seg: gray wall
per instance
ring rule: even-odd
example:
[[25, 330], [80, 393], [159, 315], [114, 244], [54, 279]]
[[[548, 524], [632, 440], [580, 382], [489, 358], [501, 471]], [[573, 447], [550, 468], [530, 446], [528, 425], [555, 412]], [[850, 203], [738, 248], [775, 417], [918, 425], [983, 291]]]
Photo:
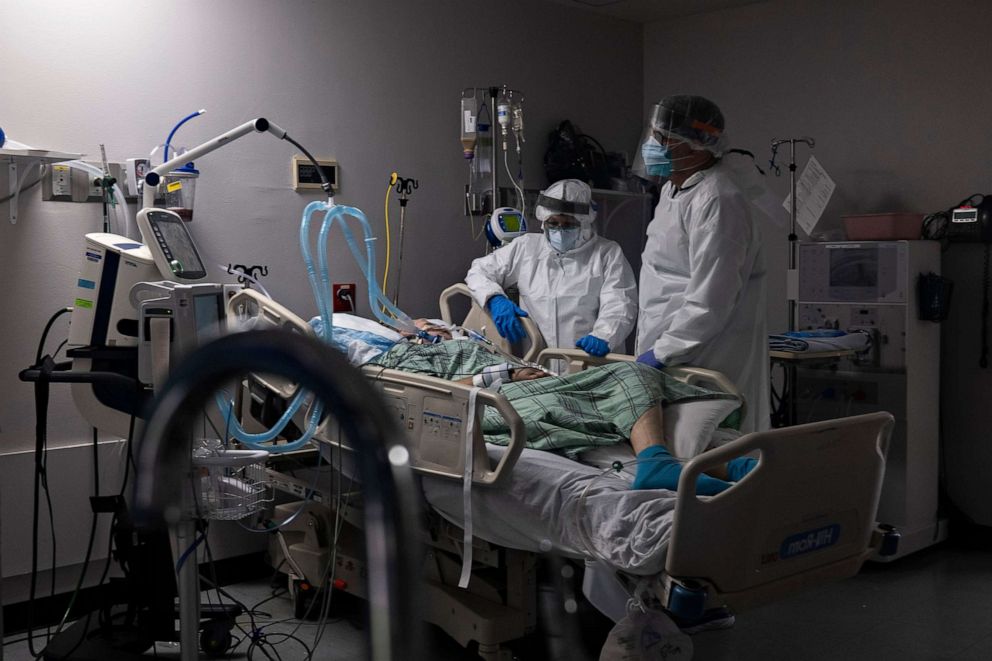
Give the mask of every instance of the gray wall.
[[[510, 0], [495, 4], [473, 0], [383, 1], [113, 1], [94, 5], [61, 0], [39, 3], [23, 0], [0, 4], [0, 124], [10, 138], [38, 147], [80, 152], [97, 159], [102, 142], [111, 161], [146, 155], [182, 116], [202, 107], [209, 112], [185, 125], [176, 136], [178, 144], [190, 147], [255, 117], [265, 116], [280, 124], [317, 156], [339, 160], [342, 189], [337, 200], [363, 208], [377, 228], [381, 227], [383, 198], [390, 170], [421, 181], [409, 205], [401, 304], [413, 315], [435, 315], [440, 289], [462, 278], [472, 258], [484, 250], [471, 239], [468, 220], [461, 214], [461, 192], [467, 172], [458, 143], [458, 100], [462, 87], [507, 84], [525, 93], [527, 187], [545, 186], [541, 162], [548, 132], [563, 118], [569, 118], [611, 150], [633, 149], [641, 121], [641, 27], [546, 3]], [[201, 170], [192, 232], [209, 263], [269, 264], [268, 290], [304, 318], [315, 312], [296, 237], [303, 207], [317, 196], [294, 193], [289, 184], [291, 144], [252, 135], [196, 162]], [[16, 372], [32, 362], [39, 335], [50, 314], [70, 302], [85, 233], [100, 230], [100, 205], [42, 202], [38, 187], [25, 193], [16, 227], [6, 222], [7, 205], [0, 203], [0, 280], [8, 293], [8, 307], [0, 321], [0, 394], [0, 451], [10, 452], [32, 448], [34, 423], [31, 386], [18, 382]], [[10, 479], [15, 463], [0, 458], [4, 554], [27, 546], [27, 528], [12, 512], [30, 505], [29, 477]], [[90, 435], [63, 387], [55, 386], [50, 420], [52, 445], [86, 444]], [[54, 477], [60, 503], [85, 497], [91, 489], [88, 467], [82, 464]], [[332, 281], [360, 282], [359, 272], [335, 231]], [[82, 507], [78, 531], [65, 521], [64, 538], [84, 537], [89, 518]], [[49, 351], [66, 335], [64, 322], [54, 328]], [[5, 558], [4, 574], [24, 569]], [[361, 288], [359, 312], [369, 312]], [[8, 189], [3, 167], [0, 191]]]
[[[860, 1], [776, 0], [746, 7], [647, 25], [645, 32], [644, 85], [646, 106], [669, 93], [698, 93], [714, 99], [724, 111], [736, 145], [750, 148], [767, 163], [771, 138], [809, 136], [816, 138], [815, 155], [838, 185], [821, 223], [824, 231], [838, 230], [842, 214], [893, 211], [931, 212], [946, 209], [973, 192], [992, 192], [992, 137], [987, 116], [992, 104], [992, 89], [987, 84], [992, 45], [986, 38], [969, 38], [969, 27], [992, 25], [992, 5], [986, 2], [961, 0], [939, 3], [900, 0]], [[979, 369], [982, 250], [980, 245], [954, 246], [943, 257], [944, 272], [956, 282], [952, 316], [943, 326], [942, 378], [944, 444], [950, 494], [979, 522], [992, 526], [992, 504], [985, 494], [992, 471], [992, 443], [988, 443], [990, 382], [990, 371]], [[787, 323], [784, 277], [772, 276], [769, 289], [769, 327], [784, 329]], [[787, 267], [787, 236], [767, 236], [770, 273], [783, 275]], [[788, 192], [788, 172], [770, 184], [783, 196]], [[810, 152], [802, 146], [797, 159], [801, 168]]]

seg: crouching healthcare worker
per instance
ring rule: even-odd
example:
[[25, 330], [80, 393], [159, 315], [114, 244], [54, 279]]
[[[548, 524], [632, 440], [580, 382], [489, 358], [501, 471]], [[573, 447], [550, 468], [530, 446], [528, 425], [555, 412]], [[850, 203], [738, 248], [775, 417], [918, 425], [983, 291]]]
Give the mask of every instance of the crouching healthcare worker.
[[657, 367], [686, 364], [719, 370], [734, 382], [746, 400], [747, 410], [742, 431], [767, 429], [770, 425], [766, 306], [766, 275], [758, 217], [762, 214], [723, 157], [727, 143], [723, 113], [713, 102], [699, 96], [679, 95], [666, 97], [654, 108], [641, 152], [645, 174], [667, 178], [647, 234], [640, 275], [639, 313], [636, 346], [638, 361]]
[[[591, 355], [600, 356], [617, 349], [623, 352], [623, 344], [633, 328], [637, 315], [635, 278], [631, 267], [618, 244], [597, 235], [593, 224], [596, 212], [589, 186], [576, 178], [555, 182], [539, 195], [535, 215], [542, 224], [542, 232], [526, 234], [486, 256], [474, 260], [465, 280], [475, 301], [489, 311], [501, 336], [513, 342], [525, 337], [520, 318], [529, 315], [538, 326], [547, 345], [556, 348], [579, 347]], [[513, 285], [519, 290], [519, 306], [508, 299], [503, 289]]]

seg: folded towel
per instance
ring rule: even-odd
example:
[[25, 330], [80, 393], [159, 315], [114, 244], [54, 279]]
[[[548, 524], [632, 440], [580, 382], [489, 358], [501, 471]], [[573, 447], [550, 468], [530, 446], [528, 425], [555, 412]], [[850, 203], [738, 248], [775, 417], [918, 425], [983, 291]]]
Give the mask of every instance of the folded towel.
[[849, 333], [838, 331], [830, 331], [826, 333], [819, 331], [800, 331], [769, 335], [769, 350], [799, 352], [818, 352], [827, 351], [850, 350], [860, 353], [867, 351], [871, 348], [871, 335], [867, 331], [859, 330]]

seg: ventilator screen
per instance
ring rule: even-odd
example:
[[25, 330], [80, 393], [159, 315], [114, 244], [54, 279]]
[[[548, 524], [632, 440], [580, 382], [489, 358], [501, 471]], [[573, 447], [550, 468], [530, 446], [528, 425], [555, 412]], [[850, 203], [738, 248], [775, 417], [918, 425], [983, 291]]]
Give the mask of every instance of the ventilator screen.
[[184, 279], [198, 279], [205, 276], [205, 268], [192, 241], [190, 234], [179, 217], [166, 213], [149, 213], [148, 219], [158, 245], [165, 257], [174, 275]]

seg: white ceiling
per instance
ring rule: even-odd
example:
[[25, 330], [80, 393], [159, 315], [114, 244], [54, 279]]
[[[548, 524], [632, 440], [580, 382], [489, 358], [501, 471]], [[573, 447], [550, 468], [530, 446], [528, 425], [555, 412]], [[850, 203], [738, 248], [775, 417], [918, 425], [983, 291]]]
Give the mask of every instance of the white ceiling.
[[601, 14], [640, 23], [647, 23], [670, 18], [714, 11], [734, 7], [738, 7], [757, 3], [765, 0], [545, 0], [558, 4], [584, 9]]

